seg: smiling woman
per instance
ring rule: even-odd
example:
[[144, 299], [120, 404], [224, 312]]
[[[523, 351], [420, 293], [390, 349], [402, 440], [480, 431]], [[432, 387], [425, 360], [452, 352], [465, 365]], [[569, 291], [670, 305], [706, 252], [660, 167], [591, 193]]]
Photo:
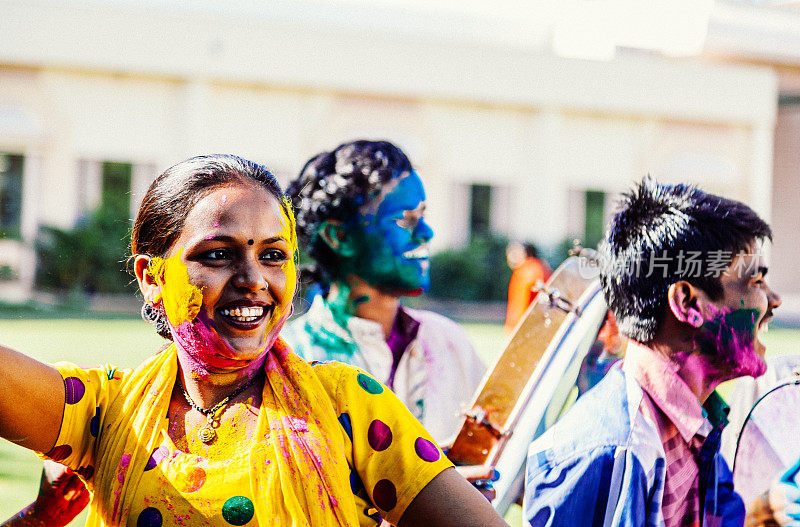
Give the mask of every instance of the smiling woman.
[[[364, 372], [341, 364], [309, 364], [294, 354], [278, 335], [290, 313], [296, 282], [297, 245], [292, 210], [271, 174], [261, 166], [236, 156], [196, 157], [172, 167], [154, 181], [144, 198], [132, 235], [134, 271], [145, 301], [147, 318], [173, 343], [132, 371], [112, 367], [84, 368], [64, 362], [50, 367], [0, 345], [0, 359], [9, 367], [0, 373], [0, 435], [71, 468], [93, 493], [87, 525], [255, 525], [273, 523], [292, 525], [373, 525], [382, 518], [397, 525], [463, 525], [463, 517], [474, 518], [475, 525], [503, 525], [484, 498], [456, 473], [429, 436], [391, 392]], [[54, 521], [36, 517], [36, 507], [22, 521]]]

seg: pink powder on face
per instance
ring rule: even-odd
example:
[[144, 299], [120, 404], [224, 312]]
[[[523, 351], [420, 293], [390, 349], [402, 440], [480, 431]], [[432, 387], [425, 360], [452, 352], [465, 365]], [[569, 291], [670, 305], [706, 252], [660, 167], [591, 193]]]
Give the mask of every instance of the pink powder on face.
[[755, 377], [762, 375], [766, 370], [766, 363], [756, 350], [756, 326], [761, 314], [755, 309], [741, 309], [733, 310], [726, 308], [720, 308], [710, 305], [708, 310], [711, 318], [704, 323], [696, 339], [696, 344], [703, 354], [709, 357], [711, 365], [732, 378], [748, 375]]
[[[261, 367], [268, 352], [264, 351], [255, 359], [242, 359], [238, 357], [238, 353], [217, 333], [210, 318], [201, 310], [193, 321], [185, 321], [176, 327], [171, 326], [175, 343], [181, 356], [182, 365], [189, 368], [195, 378], [206, 379], [209, 374], [209, 369], [236, 369], [244, 371]], [[277, 339], [280, 330], [288, 317], [288, 313], [281, 319], [265, 337], [263, 350], [270, 350]]]

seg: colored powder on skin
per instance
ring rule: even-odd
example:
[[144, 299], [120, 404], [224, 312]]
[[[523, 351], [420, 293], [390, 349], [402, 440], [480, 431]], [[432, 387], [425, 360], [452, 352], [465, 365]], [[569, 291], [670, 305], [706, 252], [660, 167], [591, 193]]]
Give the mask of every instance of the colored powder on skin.
[[297, 284], [297, 264], [299, 257], [294, 215], [292, 211], [292, 206], [288, 198], [284, 198], [282, 210], [285, 221], [280, 236], [287, 241], [289, 256], [281, 267], [285, 277], [284, 292], [280, 302], [284, 307], [274, 309], [268, 325], [268, 332], [272, 329], [272, 337], [266, 346], [271, 347], [280, 329], [288, 318], [291, 312], [291, 302], [294, 296]]
[[177, 327], [186, 322], [190, 322], [196, 318], [202, 306], [202, 290], [189, 282], [188, 268], [180, 259], [184, 248], [180, 248], [177, 254], [167, 259], [156, 257], [151, 258], [150, 271], [151, 275], [161, 284], [161, 292], [164, 309], [168, 319], [173, 327]]
[[[190, 371], [193, 378], [207, 377], [206, 366], [223, 368], [242, 365], [243, 361], [237, 358], [237, 354], [213, 328], [213, 323], [202, 310], [202, 290], [189, 282], [188, 268], [180, 259], [183, 248], [175, 255], [166, 259], [156, 257], [152, 259], [150, 272], [161, 284], [162, 300], [176, 343], [183, 352], [191, 358]], [[284, 309], [280, 314], [273, 313], [271, 323], [276, 316], [283, 314], [288, 318], [288, 309]], [[278, 332], [274, 331], [271, 339], [267, 344], [271, 346]], [[291, 276], [296, 281], [296, 272]], [[292, 288], [289, 294], [294, 294]], [[262, 350], [269, 348], [265, 346]]]
[[711, 316], [703, 325], [695, 340], [698, 348], [703, 354], [711, 359], [711, 364], [722, 371], [729, 372], [735, 377], [749, 375], [756, 377], [762, 375], [766, 370], [766, 364], [756, 351], [755, 346], [756, 325], [761, 315], [757, 309], [717, 309], [712, 304], [709, 308]]
[[369, 302], [370, 298], [368, 295], [361, 295], [354, 299], [352, 303], [355, 308], [356, 308], [361, 305], [366, 303]]
[[414, 227], [404, 227], [397, 223], [405, 218], [407, 211], [417, 210], [425, 200], [424, 188], [417, 174], [413, 172], [393, 180], [382, 189], [382, 194], [363, 207], [345, 226], [351, 246], [359, 249], [354, 257], [342, 259], [340, 263], [340, 278], [352, 273], [376, 287], [403, 295], [419, 295], [430, 285], [428, 258], [406, 257], [407, 252], [417, 249], [433, 236], [433, 232], [422, 218]]

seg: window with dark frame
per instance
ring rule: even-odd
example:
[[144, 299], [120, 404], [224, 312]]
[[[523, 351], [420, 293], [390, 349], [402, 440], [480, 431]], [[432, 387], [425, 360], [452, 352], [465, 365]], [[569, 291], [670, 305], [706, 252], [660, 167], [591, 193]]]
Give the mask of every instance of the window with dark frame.
[[470, 237], [483, 236], [490, 234], [491, 228], [491, 215], [492, 189], [491, 185], [479, 184], [472, 184], [470, 188]]
[[129, 163], [103, 162], [102, 169], [101, 206], [107, 211], [111, 213], [114, 218], [128, 220], [130, 219], [130, 197], [132, 177], [132, 165]]
[[583, 246], [592, 248], [596, 247], [603, 237], [605, 222], [605, 209], [606, 193], [601, 191], [587, 190], [585, 193], [585, 216], [584, 235]]
[[21, 235], [22, 194], [23, 178], [24, 156], [10, 153], [0, 153], [0, 238], [19, 239]]

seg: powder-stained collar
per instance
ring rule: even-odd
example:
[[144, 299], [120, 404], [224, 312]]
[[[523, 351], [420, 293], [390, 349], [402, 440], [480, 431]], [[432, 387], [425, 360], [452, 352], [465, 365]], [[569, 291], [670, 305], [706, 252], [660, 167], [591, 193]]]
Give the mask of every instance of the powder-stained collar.
[[[687, 444], [696, 434], [705, 438], [712, 429], [712, 423], [706, 418], [708, 414], [683, 379], [677, 374], [678, 366], [659, 353], [639, 343], [628, 341], [622, 369], [633, 377], [659, 408], [675, 426]], [[714, 419], [717, 420], [720, 412], [724, 413], [722, 398], [715, 393], [709, 399], [710, 405], [714, 410]]]
[[420, 322], [414, 318], [406, 311], [402, 305], [398, 308], [398, 312], [393, 326], [393, 330], [397, 330], [403, 338], [409, 342], [416, 338], [420, 326]]

